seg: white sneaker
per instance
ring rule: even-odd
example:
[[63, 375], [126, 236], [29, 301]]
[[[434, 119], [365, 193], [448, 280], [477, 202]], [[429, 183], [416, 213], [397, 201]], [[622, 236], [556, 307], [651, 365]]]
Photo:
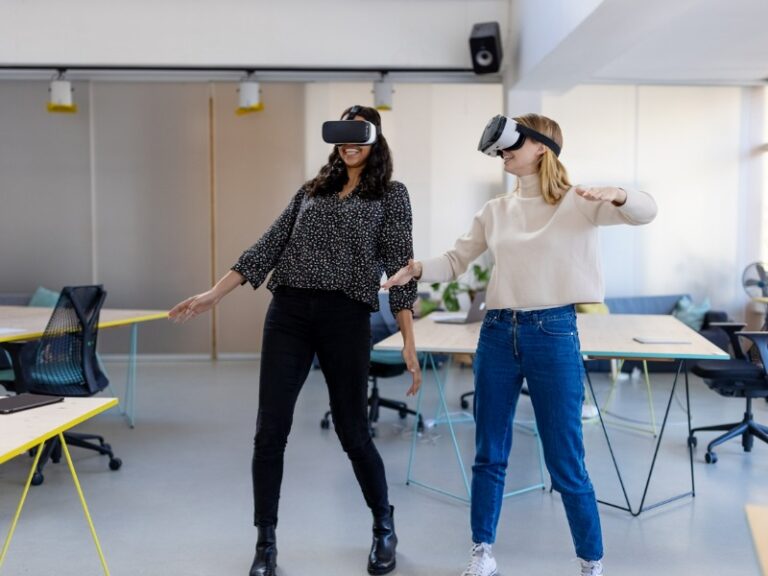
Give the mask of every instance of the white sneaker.
[[497, 564], [491, 553], [491, 544], [481, 543], [479, 544], [474, 544], [471, 551], [471, 557], [468, 565], [461, 576], [495, 576], [497, 573]]
[[580, 576], [603, 576], [603, 568], [601, 560], [591, 561], [587, 561], [579, 558], [581, 569]]
[[581, 412], [581, 420], [588, 420], [598, 417], [598, 412], [597, 407], [593, 404], [582, 403]]

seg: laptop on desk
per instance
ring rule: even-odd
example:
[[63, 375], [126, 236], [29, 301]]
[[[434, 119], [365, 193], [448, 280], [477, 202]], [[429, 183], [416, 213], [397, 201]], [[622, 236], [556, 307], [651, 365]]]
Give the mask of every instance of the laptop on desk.
[[21, 393], [14, 396], [0, 397], [0, 414], [10, 414], [24, 410], [46, 405], [62, 401], [64, 397], [56, 396], [41, 395], [29, 393]]
[[430, 316], [434, 322], [440, 323], [459, 324], [468, 324], [482, 321], [486, 312], [485, 295], [485, 291], [477, 293], [468, 311], [450, 312], [433, 312]]

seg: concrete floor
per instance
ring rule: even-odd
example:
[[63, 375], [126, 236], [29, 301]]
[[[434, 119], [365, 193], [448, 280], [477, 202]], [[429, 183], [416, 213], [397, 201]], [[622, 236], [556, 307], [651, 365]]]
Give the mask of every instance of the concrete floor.
[[[105, 459], [73, 448], [73, 455], [112, 576], [246, 576], [252, 557], [256, 531], [251, 525], [250, 457], [258, 384], [257, 362], [144, 363], [139, 369], [138, 424], [131, 431], [116, 411], [101, 415], [81, 428], [102, 432], [125, 463], [120, 471], [110, 472]], [[759, 573], [744, 509], [746, 503], [768, 504], [768, 446], [756, 441], [753, 453], [743, 453], [738, 439], [718, 448], [719, 463], [706, 465], [702, 457], [711, 434], [701, 434], [695, 458], [696, 495], [633, 518], [628, 513], [601, 506], [608, 576], [690, 575], [703, 576], [751, 576]], [[319, 423], [328, 401], [321, 373], [312, 372], [300, 397], [287, 453], [278, 532], [280, 575], [285, 576], [363, 575], [370, 538], [370, 519], [350, 467], [332, 431], [320, 431]], [[404, 483], [412, 432], [393, 412], [383, 411], [376, 442], [386, 465], [400, 543], [396, 575], [459, 576], [467, 560], [470, 543], [468, 504]], [[100, 575], [100, 563], [65, 465], [48, 465], [43, 486], [33, 487], [0, 575]], [[505, 500], [494, 550], [502, 576], [577, 575], [578, 569], [559, 495], [539, 490]], [[673, 405], [648, 500], [653, 501], [687, 490], [689, 484], [683, 387]], [[414, 470], [416, 478], [459, 493], [463, 485], [446, 425], [437, 425], [418, 438]], [[652, 435], [610, 427], [632, 504], [638, 505], [653, 450]], [[619, 502], [622, 494], [598, 423], [585, 424], [588, 466], [599, 497]], [[694, 426], [740, 420], [744, 401], [718, 397], [693, 377], [691, 391]], [[520, 428], [515, 438], [508, 479], [509, 489], [534, 483], [539, 475], [535, 438]], [[18, 500], [31, 461], [21, 456], [0, 467], [0, 529], [5, 531]], [[612, 408], [616, 414], [642, 421], [649, 417], [644, 389], [639, 380], [622, 381]], [[445, 386], [451, 410], [458, 409], [458, 394], [472, 388], [470, 369], [450, 368]], [[672, 380], [670, 375], [653, 376], [655, 413], [661, 418]], [[473, 424], [455, 426], [467, 468], [472, 461]], [[426, 418], [435, 417], [437, 396], [430, 372], [426, 374], [424, 404]], [[381, 382], [383, 396], [400, 397], [408, 387], [402, 377]], [[121, 393], [125, 365], [108, 363], [111, 378]], [[522, 397], [517, 417], [521, 423], [532, 420], [529, 401]], [[595, 377], [599, 397], [605, 398], [609, 387], [606, 376]], [[756, 417], [768, 423], [768, 404], [757, 402]]]

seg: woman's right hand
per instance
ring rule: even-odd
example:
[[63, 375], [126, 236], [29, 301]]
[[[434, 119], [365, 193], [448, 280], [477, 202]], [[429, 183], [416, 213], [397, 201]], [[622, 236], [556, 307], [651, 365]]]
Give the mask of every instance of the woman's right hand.
[[402, 268], [385, 282], [380, 286], [383, 288], [388, 289], [394, 286], [401, 286], [406, 284], [415, 278], [420, 278], [422, 273], [422, 267], [421, 262], [411, 259], [406, 266]]
[[213, 289], [207, 291], [188, 298], [176, 305], [169, 313], [169, 318], [176, 323], [182, 323], [202, 313], [209, 311], [218, 303], [219, 299]]

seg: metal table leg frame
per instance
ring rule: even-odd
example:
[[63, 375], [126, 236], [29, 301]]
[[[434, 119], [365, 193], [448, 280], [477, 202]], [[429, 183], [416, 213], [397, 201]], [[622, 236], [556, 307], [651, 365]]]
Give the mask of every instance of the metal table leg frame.
[[127, 377], [125, 393], [125, 413], [128, 423], [131, 428], [135, 428], [135, 400], [136, 378], [137, 347], [138, 335], [138, 324], [134, 323], [131, 327], [130, 347], [127, 371]]
[[528, 429], [528, 427], [521, 424], [520, 426], [533, 434], [536, 438], [537, 450], [539, 458], [539, 462], [540, 482], [524, 488], [513, 490], [504, 494], [502, 498], [507, 498], [519, 495], [538, 489], [545, 490], [546, 488], [545, 482], [543, 449], [537, 427], [534, 423], [532, 429]]
[[[620, 483], [626, 506], [619, 505], [598, 499], [600, 503], [626, 511], [636, 517], [644, 511], [652, 509], [688, 496], [694, 496], [693, 483], [692, 449], [688, 449], [691, 462], [691, 491], [671, 497], [645, 507], [645, 501], [663, 436], [678, 379], [685, 361], [680, 361], [673, 382], [665, 412], [656, 443], [654, 453], [639, 508], [635, 511], [631, 506], [624, 482], [615, 456], [601, 411], [597, 401], [595, 403], [603, 432]], [[595, 395], [589, 372], [585, 366], [585, 372], [590, 390], [594, 400]], [[686, 408], [690, 414], [689, 403]], [[686, 395], [686, 402], [690, 399]], [[687, 371], [686, 373], [686, 384], [687, 382]]]
[[[63, 433], [59, 432], [58, 438], [67, 463], [87, 521], [93, 539], [96, 546], [104, 574], [110, 576], [109, 570], [84, 497], [72, 460]], [[12, 537], [16, 527], [32, 481], [35, 472], [45, 444], [41, 443], [38, 447], [28, 478], [23, 490], [22, 496], [13, 519], [5, 542], [0, 555], [0, 567], [2, 567]]]
[[[467, 496], [465, 497], [416, 480], [411, 476], [416, 443], [418, 416], [414, 420], [414, 432], [412, 440], [411, 449], [407, 474], [406, 484], [413, 484], [442, 494], [464, 502], [470, 502], [471, 490], [453, 425], [447, 406], [441, 380], [439, 376], [433, 354], [426, 353], [424, 363], [424, 370], [428, 360], [434, 375], [434, 379], [440, 398], [440, 404], [446, 415], [445, 421], [448, 425], [455, 453], [461, 472], [463, 481]], [[421, 402], [423, 390], [423, 385], [418, 394], [416, 412], [420, 414]]]

